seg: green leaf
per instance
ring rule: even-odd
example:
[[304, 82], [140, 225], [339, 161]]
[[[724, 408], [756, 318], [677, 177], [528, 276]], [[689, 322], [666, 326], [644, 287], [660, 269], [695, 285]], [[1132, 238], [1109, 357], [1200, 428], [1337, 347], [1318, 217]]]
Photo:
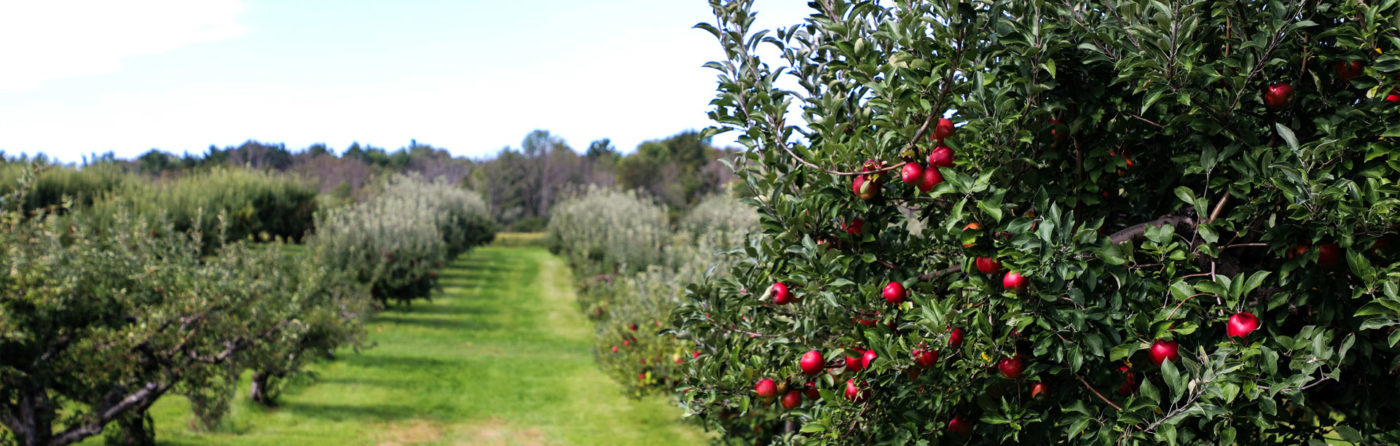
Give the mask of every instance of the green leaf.
[[1112, 265], [1120, 265], [1125, 264], [1127, 260], [1117, 245], [1108, 245], [1097, 248], [1095, 251], [1098, 257], [1106, 263]]
[[1353, 444], [1359, 444], [1362, 439], [1361, 433], [1347, 425], [1338, 425], [1333, 429], [1341, 436], [1343, 440]]
[[1293, 131], [1281, 123], [1276, 123], [1275, 126], [1278, 132], [1279, 136], [1283, 138], [1291, 150], [1298, 151], [1300, 147], [1299, 143]]
[[1182, 201], [1187, 204], [1194, 204], [1194, 200], [1195, 201], [1193, 192], [1188, 188], [1184, 186], [1181, 186], [1174, 189], [1176, 197]]

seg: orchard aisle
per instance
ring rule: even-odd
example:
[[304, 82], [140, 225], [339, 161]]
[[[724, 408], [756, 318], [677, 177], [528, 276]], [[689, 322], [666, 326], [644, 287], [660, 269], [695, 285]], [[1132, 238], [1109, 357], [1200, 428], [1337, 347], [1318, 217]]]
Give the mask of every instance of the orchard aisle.
[[597, 370], [591, 354], [592, 324], [581, 314], [575, 301], [572, 274], [562, 260], [540, 248], [489, 246], [472, 250], [443, 271], [444, 292], [436, 294], [434, 300], [380, 313], [369, 327], [373, 347], [358, 353], [342, 351], [337, 361], [318, 366], [316, 382], [295, 387], [282, 396], [280, 407], [268, 411], [250, 404], [246, 396], [246, 377], [228, 420], [218, 433], [200, 433], [189, 428], [190, 413], [184, 397], [168, 396], [152, 410], [162, 444], [327, 444], [331, 445], [484, 444], [695, 444], [705, 442], [701, 431], [677, 421], [681, 412], [661, 399], [634, 401], [623, 397], [618, 386]]

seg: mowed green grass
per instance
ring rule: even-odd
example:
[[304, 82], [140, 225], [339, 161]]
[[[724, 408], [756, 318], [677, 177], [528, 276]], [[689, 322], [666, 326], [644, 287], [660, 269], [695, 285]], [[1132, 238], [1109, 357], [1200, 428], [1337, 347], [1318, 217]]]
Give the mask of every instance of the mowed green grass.
[[161, 444], [335, 445], [480, 444], [629, 444], [644, 445], [695, 444], [707, 441], [698, 428], [680, 422], [680, 411], [661, 398], [636, 401], [624, 397], [619, 386], [598, 371], [591, 355], [592, 324], [577, 310], [571, 273], [561, 260], [538, 247], [488, 246], [465, 254], [442, 273], [443, 291], [432, 300], [381, 312], [369, 326], [371, 348], [359, 352], [341, 351], [337, 360], [315, 366], [315, 379], [284, 392], [279, 408], [265, 409], [248, 401], [246, 375], [225, 425], [215, 433], [190, 430], [192, 415], [184, 397], [167, 395], [152, 408]]

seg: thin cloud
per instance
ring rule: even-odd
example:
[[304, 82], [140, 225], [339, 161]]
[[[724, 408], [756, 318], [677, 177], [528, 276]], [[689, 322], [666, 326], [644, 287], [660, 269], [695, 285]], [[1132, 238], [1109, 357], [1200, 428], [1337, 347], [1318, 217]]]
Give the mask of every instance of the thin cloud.
[[71, 0], [65, 1], [0, 2], [0, 60], [5, 61], [6, 68], [0, 71], [0, 93], [34, 90], [53, 80], [111, 73], [120, 69], [122, 60], [133, 56], [158, 54], [195, 44], [238, 37], [246, 31], [236, 20], [243, 7], [239, 0], [136, 0], [117, 2], [106, 0]]

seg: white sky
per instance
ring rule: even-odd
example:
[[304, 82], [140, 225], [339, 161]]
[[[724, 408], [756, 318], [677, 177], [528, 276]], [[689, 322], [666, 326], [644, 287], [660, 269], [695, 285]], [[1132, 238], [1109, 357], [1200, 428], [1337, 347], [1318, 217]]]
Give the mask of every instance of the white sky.
[[[715, 75], [700, 65], [723, 56], [710, 34], [691, 28], [696, 22], [713, 21], [707, 0], [498, 1], [238, 0], [54, 0], [46, 1], [0, 0], [0, 149], [8, 153], [44, 153], [65, 161], [78, 161], [82, 155], [111, 151], [126, 159], [155, 148], [174, 153], [202, 153], [211, 145], [223, 147], [254, 139], [300, 149], [320, 141], [341, 152], [354, 141], [395, 150], [413, 139], [474, 158], [488, 157], [504, 146], [516, 146], [531, 129], [547, 129], [581, 151], [594, 139], [609, 138], [623, 151], [631, 151], [641, 142], [711, 125], [705, 114], [715, 89]], [[806, 0], [758, 0], [756, 7], [764, 28], [797, 23], [806, 13]], [[728, 145], [733, 138], [720, 135], [714, 143]]]

